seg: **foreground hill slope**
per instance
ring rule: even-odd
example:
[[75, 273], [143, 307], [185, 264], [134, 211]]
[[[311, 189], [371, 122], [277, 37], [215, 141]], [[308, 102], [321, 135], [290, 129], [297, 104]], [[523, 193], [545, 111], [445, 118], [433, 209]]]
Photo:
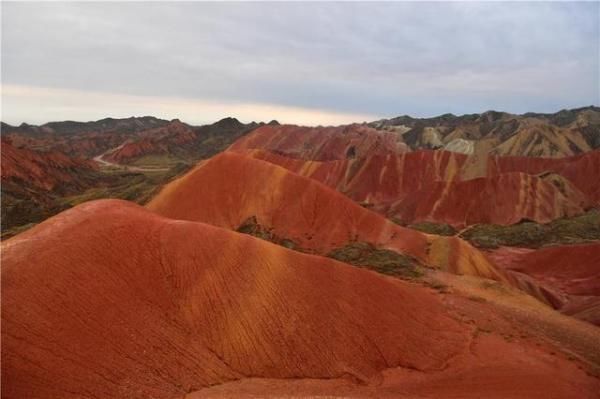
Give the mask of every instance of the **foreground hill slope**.
[[419, 262], [462, 274], [472, 274], [499, 280], [504, 280], [483, 254], [459, 238], [430, 236], [414, 230], [403, 228], [356, 204], [344, 196], [313, 180], [300, 176], [273, 164], [231, 152], [225, 152], [202, 163], [189, 172], [165, 186], [158, 195], [149, 202], [148, 208], [166, 217], [177, 219], [203, 222], [234, 230], [253, 218], [279, 238], [290, 240], [299, 249], [324, 254], [354, 242], [363, 242], [409, 255]]
[[162, 218], [136, 205], [116, 200], [90, 202], [65, 212], [8, 241], [2, 245], [2, 294], [3, 298], [2, 347], [2, 396], [7, 398], [136, 397], [172, 398], [192, 390], [247, 376], [281, 378], [330, 378], [348, 375], [366, 382], [384, 368], [401, 366], [423, 371], [441, 369], [448, 360], [466, 348], [468, 331], [457, 322], [448, 317], [435, 297], [415, 286], [359, 270], [328, 259], [294, 252], [257, 239], [206, 225]]
[[[302, 254], [250, 237], [199, 223], [170, 220], [123, 201], [107, 200], [86, 203], [63, 213], [2, 244], [2, 397], [7, 398], [180, 398], [193, 391], [238, 380], [252, 383], [258, 379], [273, 379], [284, 392], [315, 380], [343, 382], [348, 396], [395, 396], [427, 390], [434, 397], [450, 393], [456, 397], [594, 398], [600, 383], [543, 342], [508, 342], [497, 333], [484, 333], [446, 306], [435, 291], [315, 256]], [[471, 301], [476, 310], [463, 310], [479, 319], [483, 303]], [[245, 390], [235, 388], [224, 396], [240, 396]], [[274, 392], [272, 387], [262, 386], [257, 395]], [[496, 327], [506, 324], [494, 316]], [[318, 388], [313, 394], [332, 391]]]

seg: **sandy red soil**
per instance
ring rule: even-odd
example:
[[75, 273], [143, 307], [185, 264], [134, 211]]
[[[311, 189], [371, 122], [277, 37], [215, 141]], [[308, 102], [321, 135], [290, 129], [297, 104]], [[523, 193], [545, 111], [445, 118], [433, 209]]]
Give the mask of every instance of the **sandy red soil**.
[[[444, 293], [413, 283], [408, 283], [317, 256], [298, 253], [255, 238], [199, 223], [171, 220], [124, 201], [106, 200], [86, 203], [50, 219], [2, 244], [2, 397], [11, 398], [139, 397], [174, 398], [199, 390], [198, 395], [224, 392], [224, 397], [251, 393], [340, 394], [350, 396], [429, 397], [565, 397], [595, 398], [600, 387], [598, 378], [588, 375], [598, 354], [571, 352], [571, 348], [600, 342], [598, 332], [576, 324], [569, 342], [545, 341], [544, 335], [505, 311], [492, 312], [494, 301], [475, 300], [460, 294], [469, 284], [450, 283], [451, 291]], [[553, 312], [549, 324], [576, 322]], [[533, 303], [537, 318], [545, 311]], [[261, 385], [264, 378], [278, 381]]]

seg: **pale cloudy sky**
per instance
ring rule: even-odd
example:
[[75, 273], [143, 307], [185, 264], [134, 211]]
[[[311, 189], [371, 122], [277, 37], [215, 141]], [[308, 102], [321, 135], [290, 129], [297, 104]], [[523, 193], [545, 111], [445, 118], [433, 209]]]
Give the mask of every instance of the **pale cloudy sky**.
[[600, 103], [600, 2], [540, 3], [266, 3], [18, 3], [2, 2], [2, 120], [11, 123], [41, 123], [53, 120], [91, 120], [111, 116], [151, 115], [198, 124], [211, 122], [230, 115], [245, 121], [278, 119], [283, 122], [307, 124], [337, 124], [399, 115], [428, 116], [450, 112], [458, 114], [497, 109], [511, 112], [550, 111]]

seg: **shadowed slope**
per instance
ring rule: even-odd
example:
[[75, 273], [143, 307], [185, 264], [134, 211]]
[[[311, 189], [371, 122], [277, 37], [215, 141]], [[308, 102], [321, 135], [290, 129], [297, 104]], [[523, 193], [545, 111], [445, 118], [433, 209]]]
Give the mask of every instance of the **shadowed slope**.
[[110, 200], [86, 203], [54, 217], [2, 245], [2, 397], [10, 398], [141, 397], [171, 398], [196, 389], [244, 377], [299, 378], [329, 378], [347, 376], [365, 380], [377, 377], [380, 370], [399, 366], [430, 371], [443, 368], [449, 359], [466, 349], [468, 332], [457, 322], [449, 318], [435, 296], [420, 287], [359, 270], [325, 258], [302, 254], [250, 237], [203, 224], [168, 220], [124, 201]]
[[551, 125], [537, 124], [530, 126], [526, 126], [516, 131], [515, 134], [494, 148], [491, 153], [497, 155], [527, 156], [538, 157], [561, 157], [570, 156], [586, 152], [591, 150], [583, 135], [579, 131], [566, 128], [559, 128]]
[[126, 164], [138, 158], [148, 154], [176, 154], [177, 150], [188, 145], [197, 139], [196, 133], [192, 127], [176, 120], [171, 122], [165, 126], [145, 131], [140, 134], [140, 139], [136, 141], [132, 140], [125, 141], [122, 145], [104, 155], [102, 158], [110, 162], [119, 164], [122, 163]]
[[203, 222], [235, 230], [250, 218], [255, 217], [259, 224], [272, 228], [275, 235], [294, 241], [300, 248], [323, 254], [353, 242], [367, 242], [381, 248], [389, 249], [412, 256], [421, 262], [462, 274], [474, 274], [479, 276], [503, 280], [503, 276], [496, 271], [483, 254], [459, 238], [430, 236], [417, 231], [400, 227], [377, 214], [361, 207], [342, 195], [313, 180], [295, 174], [273, 164], [230, 152], [226, 152], [204, 162], [182, 177], [170, 183], [147, 205], [149, 209], [170, 218]]
[[32, 192], [48, 192], [56, 189], [65, 188], [69, 186], [82, 187], [89, 183], [90, 177], [85, 175], [96, 169], [94, 162], [78, 158], [72, 158], [58, 151], [45, 152], [35, 151], [25, 148], [17, 148], [7, 139], [3, 139], [1, 143], [1, 178], [3, 184], [15, 184], [20, 185], [22, 190]]
[[565, 313], [588, 321], [595, 324], [600, 325], [600, 243], [591, 243], [589, 244], [554, 246], [537, 250], [510, 248], [502, 248], [492, 252], [493, 259], [501, 266], [517, 276], [522, 275], [530, 276], [549, 291], [554, 293], [554, 307]]
[[10, 140], [3, 137], [0, 145], [1, 149], [1, 177], [0, 181], [1, 189], [1, 225], [3, 238], [17, 233], [19, 229], [31, 223], [39, 222], [64, 209], [66, 205], [60, 202], [61, 197], [80, 193], [101, 181], [102, 177], [98, 172], [94, 161], [77, 158], [72, 158], [58, 151], [42, 152], [14, 146]]

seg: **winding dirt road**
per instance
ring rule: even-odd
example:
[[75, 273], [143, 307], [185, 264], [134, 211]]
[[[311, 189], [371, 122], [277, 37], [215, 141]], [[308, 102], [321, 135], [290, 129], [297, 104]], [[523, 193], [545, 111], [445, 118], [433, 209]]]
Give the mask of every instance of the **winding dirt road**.
[[123, 142], [123, 143], [116, 147], [108, 150], [92, 159], [103, 167], [107, 168], [109, 167], [121, 169], [129, 171], [140, 172], [151, 172], [168, 171], [170, 168], [145, 168], [134, 166], [113, 163], [104, 159], [103, 157], [108, 154], [118, 150], [122, 148], [127, 142]]

